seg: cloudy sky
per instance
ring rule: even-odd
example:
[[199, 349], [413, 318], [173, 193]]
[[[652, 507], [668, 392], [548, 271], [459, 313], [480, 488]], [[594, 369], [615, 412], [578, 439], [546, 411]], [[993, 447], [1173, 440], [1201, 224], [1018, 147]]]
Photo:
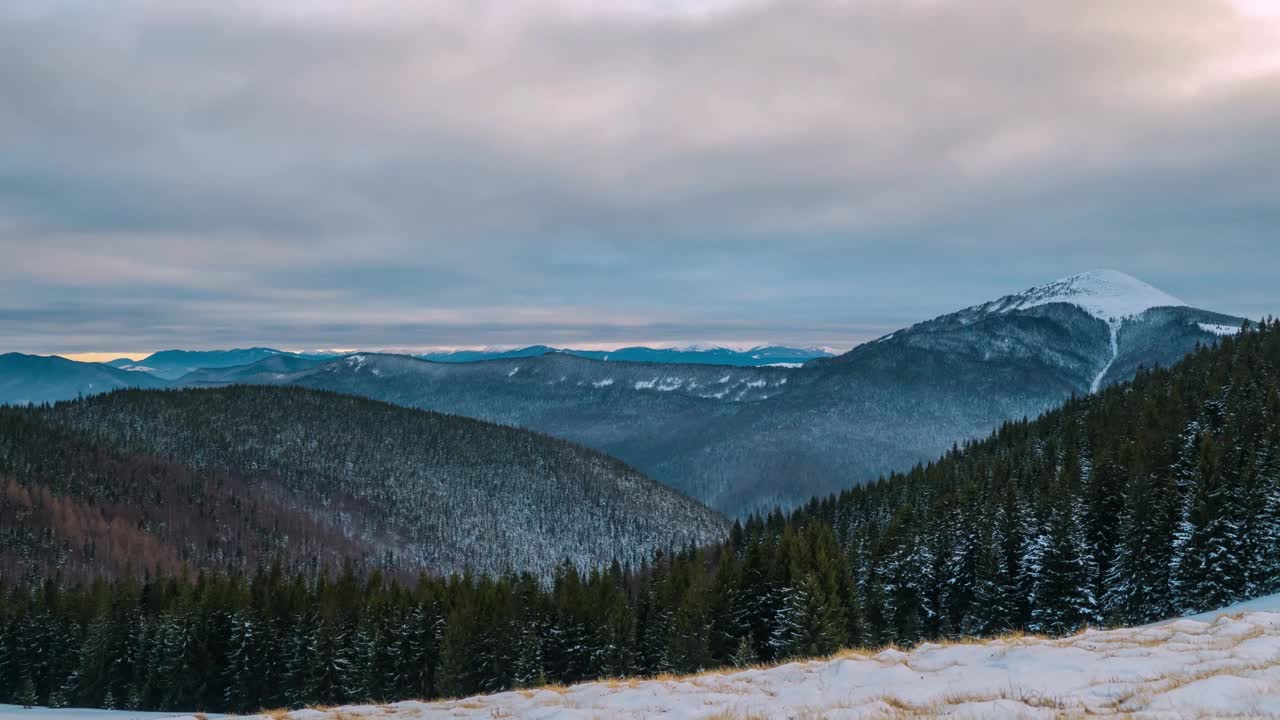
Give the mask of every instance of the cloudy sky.
[[774, 342], [845, 347], [905, 324], [1088, 268], [1114, 266], [1199, 306], [1251, 316], [1280, 312], [1280, 0], [612, 0], [341, 1], [337, 0], [5, 0], [0, 15], [0, 351], [125, 354], [167, 347], [412, 348], [543, 343], [594, 347], [633, 343]]

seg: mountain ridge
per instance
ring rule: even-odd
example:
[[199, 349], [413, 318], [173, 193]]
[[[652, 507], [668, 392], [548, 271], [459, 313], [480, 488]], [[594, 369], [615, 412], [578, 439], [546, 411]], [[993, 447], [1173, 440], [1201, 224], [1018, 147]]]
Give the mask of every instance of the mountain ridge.
[[165, 382], [146, 373], [131, 372], [102, 363], [84, 363], [57, 356], [45, 356], [16, 353], [0, 354], [0, 404], [35, 404], [63, 400], [129, 387], [160, 387]]
[[365, 396], [394, 403], [529, 428], [591, 447], [626, 461], [644, 473], [729, 515], [793, 504], [850, 483], [865, 482], [936, 456], [956, 442], [985, 435], [1005, 420], [1036, 416], [1075, 395], [1087, 394], [1133, 376], [1140, 367], [1170, 366], [1200, 344], [1211, 344], [1240, 327], [1242, 319], [1176, 304], [1182, 302], [1129, 276], [1111, 271], [1090, 271], [920, 322], [834, 357], [815, 359], [797, 368], [754, 367], [602, 361], [559, 353], [461, 363], [431, 362], [406, 356], [364, 353], [328, 360], [271, 362], [198, 373], [175, 385], [288, 384]]
[[[535, 429], [593, 447], [626, 460], [653, 477], [730, 515], [795, 503], [850, 483], [864, 482], [936, 456], [956, 442], [985, 435], [1005, 420], [1036, 416], [1067, 399], [1133, 376], [1140, 366], [1171, 365], [1199, 344], [1215, 343], [1221, 336], [1203, 329], [1204, 325], [1238, 328], [1244, 320], [1183, 306], [1153, 306], [1146, 300], [1116, 304], [1142, 311], [1112, 324], [1078, 303], [1092, 299], [1077, 292], [1061, 302], [1066, 279], [925, 321], [833, 357], [816, 360], [798, 368], [742, 368], [595, 361], [558, 353], [462, 364], [434, 363], [399, 356], [360, 354], [269, 380], [361, 395]], [[1150, 287], [1137, 281], [1117, 284], [1113, 275], [1106, 287]], [[1159, 292], [1142, 289], [1141, 296], [1167, 302]]]
[[199, 370], [228, 368], [246, 365], [277, 356], [283, 356], [307, 359], [330, 359], [337, 356], [323, 353], [317, 354], [298, 353], [265, 347], [253, 347], [224, 350], [191, 350], [173, 349], [157, 351], [140, 360], [134, 361], [127, 358], [112, 360], [108, 364], [121, 369], [147, 373], [166, 380], [176, 380], [185, 375]]

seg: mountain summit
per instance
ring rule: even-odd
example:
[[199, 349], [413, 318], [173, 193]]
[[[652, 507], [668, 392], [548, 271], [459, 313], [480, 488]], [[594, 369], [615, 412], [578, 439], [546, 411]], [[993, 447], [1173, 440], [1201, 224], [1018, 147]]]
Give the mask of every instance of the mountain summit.
[[985, 313], [1002, 313], [1058, 303], [1075, 305], [1095, 317], [1107, 322], [1116, 322], [1139, 315], [1154, 308], [1167, 307], [1187, 307], [1186, 303], [1167, 293], [1123, 272], [1109, 269], [1102, 269], [1077, 274], [978, 306], [972, 309]]

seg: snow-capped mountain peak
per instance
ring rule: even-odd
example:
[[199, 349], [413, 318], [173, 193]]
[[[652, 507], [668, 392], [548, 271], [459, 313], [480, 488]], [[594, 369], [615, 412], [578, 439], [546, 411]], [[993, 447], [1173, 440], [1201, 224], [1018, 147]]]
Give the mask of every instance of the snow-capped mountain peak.
[[1111, 322], [1138, 315], [1154, 307], [1186, 307], [1185, 303], [1169, 294], [1123, 272], [1107, 269], [1100, 269], [1074, 275], [996, 300], [980, 307], [983, 312], [1000, 313], [1014, 311], [1054, 303], [1074, 304], [1097, 318]]

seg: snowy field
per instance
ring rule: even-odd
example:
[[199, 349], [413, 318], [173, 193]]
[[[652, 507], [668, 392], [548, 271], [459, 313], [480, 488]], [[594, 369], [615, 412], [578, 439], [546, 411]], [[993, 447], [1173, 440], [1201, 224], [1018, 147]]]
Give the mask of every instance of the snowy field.
[[[430, 703], [416, 702], [297, 711], [284, 716], [289, 720], [560, 718], [704, 718], [720, 720], [767, 718], [817, 719], [946, 717], [961, 718], [1067, 718], [1090, 716], [1141, 718], [1280, 718], [1280, 596], [1272, 596], [1211, 613], [1138, 628], [1087, 632], [1062, 640], [1016, 637], [967, 644], [923, 645], [908, 653], [892, 650], [866, 655], [849, 653], [827, 660], [794, 663], [771, 668], [709, 673], [694, 677], [635, 681], [607, 681]], [[163, 714], [86, 711], [24, 710], [0, 707], [0, 717], [39, 720], [120, 720], [167, 717]]]
[[[166, 712], [147, 712], [139, 711], [50, 708], [24, 708], [20, 706], [0, 704], [0, 720], [159, 720], [167, 718], [193, 717], [182, 713]], [[224, 716], [210, 714], [206, 716], [209, 720], [215, 720]]]

